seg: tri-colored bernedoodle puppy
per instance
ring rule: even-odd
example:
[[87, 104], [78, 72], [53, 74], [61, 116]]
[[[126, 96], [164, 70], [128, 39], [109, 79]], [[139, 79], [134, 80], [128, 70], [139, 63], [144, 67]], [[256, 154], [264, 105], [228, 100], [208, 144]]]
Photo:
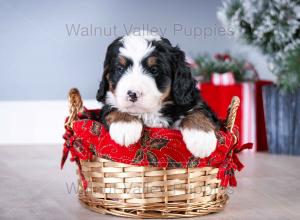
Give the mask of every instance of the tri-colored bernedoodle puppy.
[[143, 126], [154, 127], [161, 127], [178, 129], [182, 132], [183, 138], [189, 151], [195, 156], [204, 157], [209, 156], [215, 149], [217, 141], [215, 134], [216, 129], [219, 129], [220, 122], [216, 116], [208, 106], [201, 98], [194, 79], [192, 77], [190, 69], [185, 61], [185, 54], [177, 46], [173, 47], [168, 39], [161, 37], [156, 34], [145, 32], [136, 32], [116, 39], [108, 47], [104, 64], [104, 68], [103, 77], [97, 95], [97, 100], [104, 104], [100, 119], [109, 131], [112, 139], [117, 143], [121, 145], [128, 146], [137, 142], [141, 137]]

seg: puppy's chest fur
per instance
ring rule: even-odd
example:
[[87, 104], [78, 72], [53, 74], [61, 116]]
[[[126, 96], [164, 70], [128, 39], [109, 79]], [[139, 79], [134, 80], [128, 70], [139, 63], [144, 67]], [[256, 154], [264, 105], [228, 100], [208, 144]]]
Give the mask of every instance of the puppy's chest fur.
[[142, 120], [145, 125], [149, 127], [159, 127], [161, 128], [166, 127], [164, 128], [170, 127], [172, 123], [171, 123], [170, 119], [164, 116], [159, 112], [155, 112], [153, 113], [145, 113], [137, 115], [138, 118]]
[[185, 112], [191, 111], [192, 107], [183, 107], [179, 108], [178, 106], [172, 104], [168, 104], [164, 106], [158, 112], [146, 113], [135, 115], [140, 119], [141, 119], [146, 126], [150, 127], [171, 128], [178, 129], [181, 121], [185, 116]]

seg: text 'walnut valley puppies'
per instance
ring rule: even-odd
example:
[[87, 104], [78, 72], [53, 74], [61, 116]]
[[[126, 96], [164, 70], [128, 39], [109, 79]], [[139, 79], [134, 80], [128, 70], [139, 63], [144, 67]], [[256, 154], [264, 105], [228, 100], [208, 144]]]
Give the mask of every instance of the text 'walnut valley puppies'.
[[104, 65], [104, 70], [103, 77], [97, 95], [97, 100], [104, 103], [101, 115], [102, 122], [109, 131], [112, 139], [118, 144], [128, 146], [137, 142], [140, 138], [143, 129], [143, 125], [151, 127], [166, 127], [180, 129], [187, 147], [194, 156], [205, 157], [211, 154], [215, 149], [217, 141], [214, 131], [219, 128], [220, 123], [216, 116], [201, 98], [197, 89], [189, 68], [185, 62], [185, 54], [177, 46], [173, 47], [167, 39], [152, 33], [144, 32], [133, 33], [115, 40], [108, 47]]

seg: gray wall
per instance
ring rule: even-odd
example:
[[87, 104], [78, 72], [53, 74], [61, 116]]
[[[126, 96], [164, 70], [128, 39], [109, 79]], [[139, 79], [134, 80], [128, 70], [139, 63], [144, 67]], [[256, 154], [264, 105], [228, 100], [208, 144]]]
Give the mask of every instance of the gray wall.
[[[103, 61], [107, 45], [118, 35], [123, 35], [130, 26], [142, 28], [143, 24], [150, 27], [161, 28], [167, 31], [163, 34], [174, 43], [179, 45], [187, 54], [194, 55], [205, 51], [213, 53], [231, 49], [236, 45], [231, 37], [219, 32], [221, 27], [216, 17], [216, 9], [221, 6], [221, 1], [215, 0], [208, 0], [204, 1], [194, 0], [187, 1], [181, 0], [160, 0], [142, 1], [138, 0], [66, 1], [45, 1], [31, 0], [27, 1], [7, 0], [1, 0], [0, 6], [0, 100], [37, 100], [64, 99], [69, 88], [75, 86], [79, 88], [85, 98], [94, 98], [97, 87], [101, 77]], [[69, 36], [66, 24], [70, 28], [71, 24], [96, 28], [96, 34], [85, 36], [84, 28], [76, 37], [73, 31]], [[174, 24], [180, 25], [188, 31], [192, 28], [198, 28], [196, 34], [209, 28], [207, 37], [203, 33], [198, 36], [191, 36], [183, 30], [174, 32]], [[218, 33], [208, 33], [212, 31]]]

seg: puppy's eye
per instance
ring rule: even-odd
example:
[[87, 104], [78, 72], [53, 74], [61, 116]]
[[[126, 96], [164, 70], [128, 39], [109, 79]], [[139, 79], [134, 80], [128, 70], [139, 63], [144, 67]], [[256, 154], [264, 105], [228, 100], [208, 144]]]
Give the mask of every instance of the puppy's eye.
[[153, 68], [152, 66], [150, 70], [152, 74], [157, 74], [158, 72], [158, 67], [157, 66], [153, 66]]
[[116, 72], [122, 73], [123, 72], [125, 68], [123, 66], [119, 65], [118, 65], [116, 69], [118, 71]]

